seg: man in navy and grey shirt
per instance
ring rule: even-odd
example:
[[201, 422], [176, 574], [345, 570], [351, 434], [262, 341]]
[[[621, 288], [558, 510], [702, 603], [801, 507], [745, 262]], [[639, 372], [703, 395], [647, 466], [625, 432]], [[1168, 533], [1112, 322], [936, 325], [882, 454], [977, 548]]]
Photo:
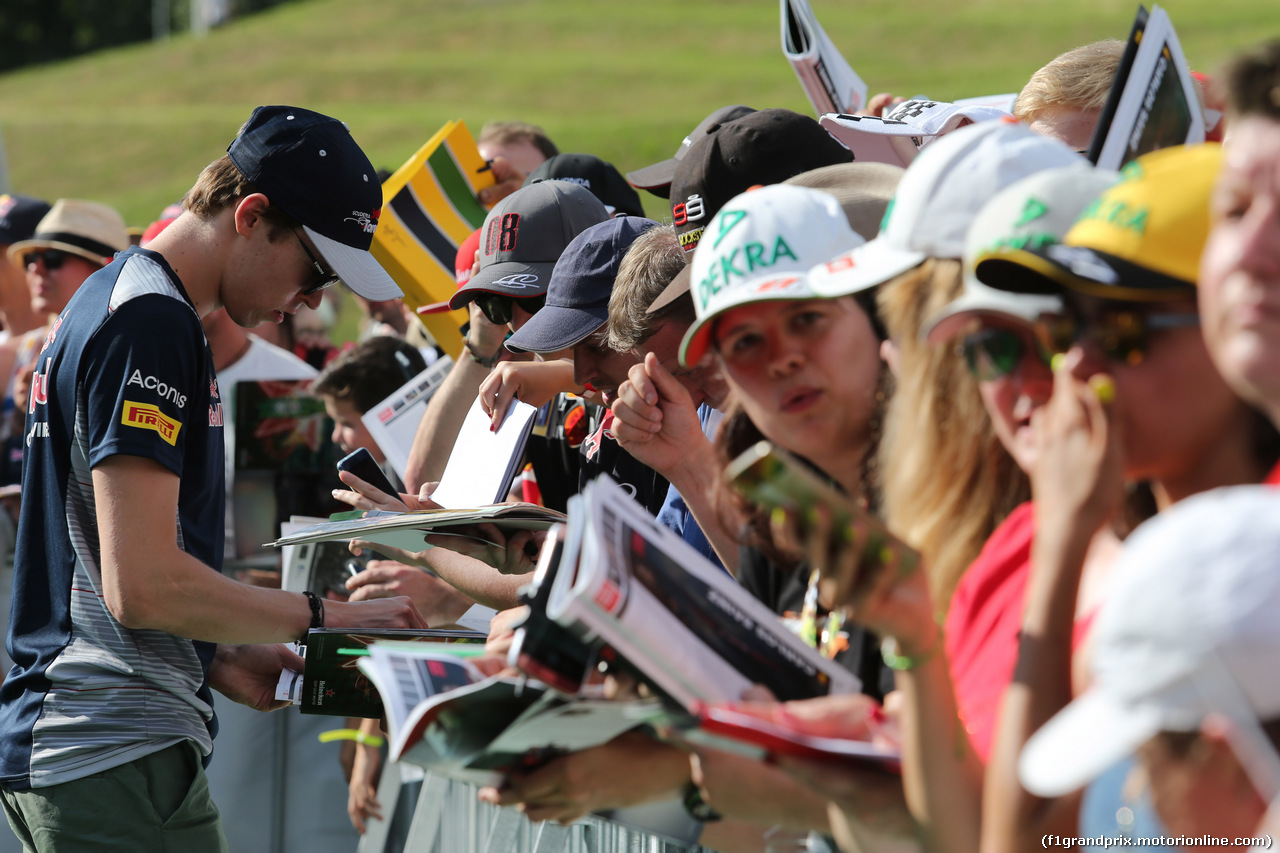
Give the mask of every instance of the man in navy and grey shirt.
[[[322, 289], [340, 278], [370, 300], [400, 296], [399, 290], [368, 252], [381, 204], [381, 188], [368, 161], [340, 121], [292, 107], [259, 107], [223, 157], [204, 171], [184, 202], [184, 213], [146, 249], [129, 249], [86, 282], [52, 325], [38, 359], [26, 424], [26, 454], [8, 647], [15, 664], [0, 691], [0, 797], [10, 824], [24, 844], [35, 850], [226, 850], [226, 844], [203, 772], [216, 729], [210, 689], [262, 710], [275, 707], [274, 686], [282, 667], [300, 662], [282, 644], [326, 623], [325, 603], [301, 594], [248, 586], [221, 575], [224, 497], [222, 452], [224, 402], [199, 320], [220, 306], [240, 325], [252, 326], [319, 303]], [[426, 627], [407, 598], [361, 603], [327, 602], [328, 625], [349, 627]]]

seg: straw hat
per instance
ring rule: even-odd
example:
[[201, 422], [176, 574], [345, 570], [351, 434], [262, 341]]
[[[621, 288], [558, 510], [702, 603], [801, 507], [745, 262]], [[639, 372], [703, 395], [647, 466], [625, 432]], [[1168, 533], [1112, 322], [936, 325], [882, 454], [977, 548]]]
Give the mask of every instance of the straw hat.
[[107, 263], [114, 254], [129, 247], [130, 243], [124, 220], [118, 212], [109, 206], [91, 201], [75, 199], [59, 199], [39, 223], [32, 238], [12, 244], [7, 251], [14, 264], [22, 265], [22, 256], [34, 249], [57, 249], [79, 256], [99, 265]]

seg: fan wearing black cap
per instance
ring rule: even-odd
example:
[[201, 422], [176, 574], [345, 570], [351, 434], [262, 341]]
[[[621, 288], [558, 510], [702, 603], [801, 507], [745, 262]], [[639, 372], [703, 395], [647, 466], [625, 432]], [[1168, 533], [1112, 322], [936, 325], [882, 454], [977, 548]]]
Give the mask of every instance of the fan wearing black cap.
[[341, 279], [370, 300], [399, 296], [399, 289], [368, 252], [382, 203], [375, 171], [342, 122], [304, 109], [270, 105], [256, 109], [222, 158], [207, 167], [184, 201], [184, 212], [145, 249], [131, 247], [86, 280], [50, 329], [38, 361], [28, 416], [23, 488], [27, 506], [19, 521], [9, 639], [14, 665], [0, 690], [0, 791], [11, 826], [28, 849], [158, 850], [219, 851], [227, 845], [203, 772], [217, 727], [211, 690], [263, 711], [277, 706], [275, 687], [282, 667], [301, 668], [301, 660], [283, 645], [318, 627], [426, 627], [407, 597], [352, 603], [242, 584], [219, 573], [223, 556], [223, 401], [200, 319], [221, 306], [240, 325], [252, 325], [319, 304], [321, 290]]
[[708, 129], [736, 119], [755, 111], [754, 109], [741, 105], [730, 105], [715, 110], [705, 118], [684, 138], [672, 157], [646, 167], [627, 173], [627, 180], [634, 186], [647, 191], [661, 198], [669, 198], [671, 184], [678, 162], [686, 156], [692, 145], [708, 133]]
[[733, 119], [707, 125], [701, 138], [694, 140], [674, 166], [669, 186], [672, 217], [682, 247], [689, 256], [696, 248], [705, 226], [726, 202], [753, 186], [779, 183], [798, 174], [822, 167], [852, 161], [854, 155], [832, 136], [814, 119], [785, 109], [767, 109], [748, 112]]
[[26, 285], [24, 270], [20, 262], [13, 262], [7, 252], [13, 244], [31, 238], [39, 221], [50, 211], [50, 204], [30, 196], [0, 194], [0, 318], [3, 322], [5, 340], [15, 338], [41, 325], [43, 319], [32, 309], [30, 295]]
[[[529, 184], [503, 199], [489, 212], [481, 229], [475, 271], [447, 302], [450, 309], [477, 306], [485, 322], [471, 325], [463, 352], [440, 390], [435, 394], [417, 431], [406, 472], [406, 484], [412, 489], [439, 478], [463, 421], [449, 414], [468, 411], [479, 390], [494, 381], [506, 391], [496, 422], [500, 421], [512, 396], [519, 391], [521, 400], [540, 406], [561, 390], [572, 387], [572, 366], [562, 362], [521, 365], [523, 388], [509, 380], [510, 356], [502, 346], [503, 337], [491, 334], [505, 327], [515, 332], [544, 305], [551, 271], [566, 246], [581, 231], [610, 217], [606, 207], [588, 189], [576, 183], [552, 180]], [[482, 402], [493, 412], [495, 392], [482, 394]], [[477, 342], [477, 338], [496, 339], [493, 344]]]
[[27, 365], [42, 339], [28, 341], [26, 334], [40, 327], [46, 319], [33, 309], [24, 271], [20, 263], [9, 260], [8, 249], [12, 244], [28, 239], [34, 234], [37, 224], [50, 210], [50, 204], [32, 197], [14, 194], [0, 194], [0, 321], [4, 322], [0, 335], [0, 382], [4, 387], [3, 423], [0, 427], [0, 434], [7, 434], [9, 420], [13, 410], [12, 384], [15, 368]]

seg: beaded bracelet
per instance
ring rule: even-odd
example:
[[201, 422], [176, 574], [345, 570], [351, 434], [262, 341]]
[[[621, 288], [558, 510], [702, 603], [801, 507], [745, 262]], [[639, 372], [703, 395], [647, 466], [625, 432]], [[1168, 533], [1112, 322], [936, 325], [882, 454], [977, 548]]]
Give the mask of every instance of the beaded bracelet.
[[494, 367], [500, 360], [502, 355], [502, 347], [491, 357], [484, 357], [480, 355], [469, 340], [464, 340], [464, 347], [473, 361], [483, 367], [490, 368]]
[[[311, 611], [311, 620], [308, 631], [319, 628], [323, 628], [325, 623], [325, 614], [323, 600], [314, 592], [308, 590], [303, 593], [306, 597]], [[298, 642], [305, 644], [307, 639], [307, 635], [305, 632]]]

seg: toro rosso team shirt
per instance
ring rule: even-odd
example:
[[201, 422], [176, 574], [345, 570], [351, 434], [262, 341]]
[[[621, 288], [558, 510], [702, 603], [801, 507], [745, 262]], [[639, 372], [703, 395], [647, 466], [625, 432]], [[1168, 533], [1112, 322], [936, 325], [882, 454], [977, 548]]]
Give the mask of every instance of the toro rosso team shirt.
[[0, 690], [0, 782], [14, 788], [41, 787], [73, 780], [132, 761], [188, 738], [209, 756], [216, 727], [206, 673], [216, 647], [154, 630], [130, 630], [116, 621], [105, 606], [91, 469], [117, 453], [154, 459], [181, 479], [174, 533], [178, 546], [210, 567], [221, 567], [224, 511], [222, 410], [212, 360], [197, 312], [175, 274], [159, 254], [131, 248], [85, 282], [50, 329], [38, 358], [26, 423], [22, 510], [19, 524], [7, 649], [15, 664]]

